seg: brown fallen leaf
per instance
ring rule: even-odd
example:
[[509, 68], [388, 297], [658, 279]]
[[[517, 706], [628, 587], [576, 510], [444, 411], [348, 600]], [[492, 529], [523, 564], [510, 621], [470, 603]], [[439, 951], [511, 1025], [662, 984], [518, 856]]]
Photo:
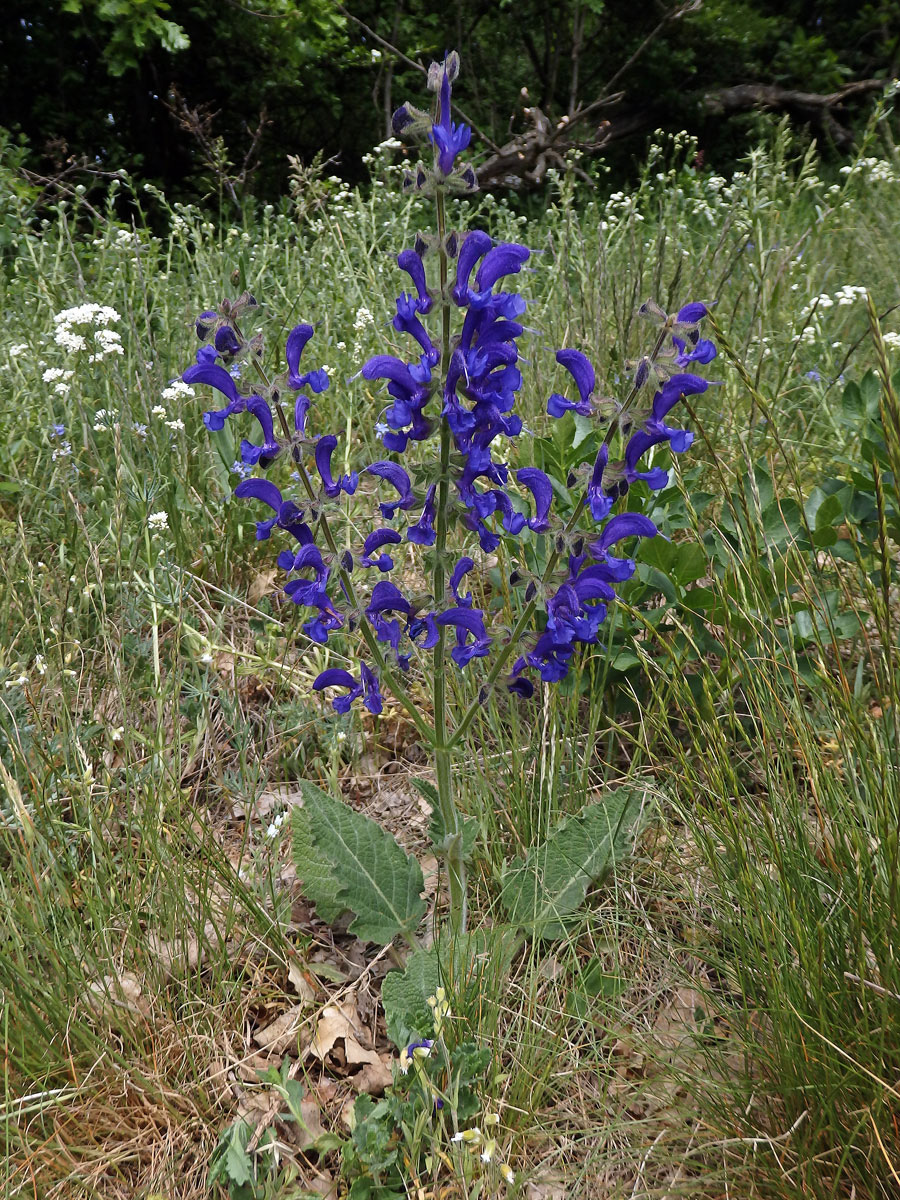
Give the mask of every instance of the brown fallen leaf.
[[300, 997], [301, 1002], [308, 1004], [315, 1002], [318, 990], [314, 982], [314, 978], [302, 962], [296, 959], [291, 959], [288, 968], [288, 981]]
[[117, 975], [108, 975], [89, 984], [87, 1001], [96, 1012], [109, 1018], [114, 1016], [117, 1010], [125, 1010], [136, 1016], [148, 1017], [151, 1009], [149, 1000], [144, 994], [139, 978], [134, 973], [125, 971]]
[[332, 1050], [338, 1040], [350, 1038], [359, 1046], [359, 1038], [367, 1040], [365, 1033], [358, 1021], [355, 1006], [349, 1000], [340, 1005], [329, 1005], [325, 1007], [317, 1025], [315, 1034], [308, 1048], [308, 1052], [321, 1060]]
[[299, 1031], [303, 1023], [304, 1004], [298, 1003], [266, 1025], [253, 1033], [252, 1038], [256, 1044], [274, 1054], [283, 1054], [292, 1046], [296, 1044]]
[[391, 1059], [387, 1056], [382, 1057], [376, 1055], [374, 1059], [367, 1062], [360, 1071], [349, 1078], [356, 1091], [375, 1096], [382, 1095], [387, 1087], [393, 1083], [393, 1073], [389, 1065]]

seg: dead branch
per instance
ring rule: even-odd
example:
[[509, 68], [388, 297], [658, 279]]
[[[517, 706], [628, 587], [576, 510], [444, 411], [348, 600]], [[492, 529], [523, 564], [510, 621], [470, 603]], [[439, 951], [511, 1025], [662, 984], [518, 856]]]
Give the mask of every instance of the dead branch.
[[853, 130], [838, 118], [846, 115], [842, 104], [850, 98], [884, 90], [885, 80], [867, 79], [853, 82], [830, 94], [819, 94], [759, 83], [745, 83], [707, 93], [703, 99], [703, 105], [707, 112], [714, 115], [727, 115], [737, 112], [758, 109], [786, 112], [809, 125], [813, 130], [833, 143], [839, 150], [846, 151], [851, 149], [854, 143]]

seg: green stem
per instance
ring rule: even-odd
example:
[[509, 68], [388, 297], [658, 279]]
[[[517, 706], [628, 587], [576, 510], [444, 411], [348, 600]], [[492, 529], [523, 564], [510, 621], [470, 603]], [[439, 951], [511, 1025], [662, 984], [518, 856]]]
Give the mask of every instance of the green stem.
[[[465, 933], [467, 916], [466, 871], [459, 815], [454, 799], [451, 757], [448, 740], [446, 657], [447, 626], [440, 626], [438, 640], [433, 651], [433, 706], [435, 726], [435, 760], [439, 809], [448, 842], [445, 854], [450, 898], [450, 922], [453, 933]], [[449, 516], [451, 432], [447, 420], [440, 419], [440, 460], [433, 583], [434, 604], [443, 603], [445, 588], [445, 558]], [[440, 300], [442, 313], [441, 390], [437, 404], [442, 405], [443, 388], [450, 362], [450, 310], [447, 292], [448, 262], [445, 242], [446, 232], [445, 195], [439, 184], [436, 194], [436, 206], [440, 272]]]

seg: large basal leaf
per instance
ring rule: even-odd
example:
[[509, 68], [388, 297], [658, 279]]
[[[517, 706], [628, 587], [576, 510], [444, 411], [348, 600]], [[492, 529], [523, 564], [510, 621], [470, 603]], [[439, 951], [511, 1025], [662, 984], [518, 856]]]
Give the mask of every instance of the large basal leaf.
[[505, 977], [518, 941], [511, 930], [491, 928], [445, 938], [428, 950], [419, 950], [411, 954], [404, 970], [389, 971], [382, 984], [382, 998], [388, 1035], [400, 1050], [412, 1041], [432, 1035], [433, 1013], [426, 1001], [440, 986], [444, 986], [453, 1005], [464, 1011], [474, 1010], [478, 997], [501, 992], [497, 977]]
[[294, 810], [292, 818], [294, 856], [299, 879], [305, 894], [314, 901], [323, 919], [331, 921], [340, 913], [350, 910], [356, 915], [349, 930], [361, 939], [387, 945], [399, 932], [411, 938], [427, 907], [421, 896], [424, 886], [421, 868], [416, 860], [404, 852], [391, 835], [374, 822], [306, 781], [300, 783], [304, 804]]
[[566, 921], [582, 904], [590, 885], [600, 880], [626, 854], [639, 822], [649, 807], [645, 792], [630, 788], [622, 788], [608, 794], [602, 802], [587, 807], [579, 815], [563, 821], [547, 840], [530, 851], [525, 860], [515, 859], [505, 870], [501, 901], [513, 925], [525, 929], [529, 935], [549, 939], [562, 936]]

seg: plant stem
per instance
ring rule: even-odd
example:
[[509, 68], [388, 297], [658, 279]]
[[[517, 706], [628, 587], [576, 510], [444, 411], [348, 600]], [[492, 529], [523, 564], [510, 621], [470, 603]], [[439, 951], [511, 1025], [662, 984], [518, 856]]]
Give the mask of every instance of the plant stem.
[[[450, 898], [450, 922], [453, 934], [465, 932], [467, 915], [466, 872], [459, 815], [454, 799], [451, 757], [448, 739], [446, 660], [447, 626], [440, 626], [438, 640], [433, 651], [433, 706], [435, 726], [435, 762], [440, 814], [448, 841], [445, 854]], [[442, 418], [440, 424], [440, 464], [433, 577], [433, 598], [435, 604], [442, 604], [445, 590], [445, 557], [449, 514], [451, 433], [448, 421]], [[450, 365], [450, 310], [447, 292], [448, 264], [445, 240], [446, 234], [445, 194], [439, 185], [436, 194], [436, 206], [440, 272], [440, 301], [442, 314], [441, 389], [437, 403], [443, 403], [443, 385]]]

